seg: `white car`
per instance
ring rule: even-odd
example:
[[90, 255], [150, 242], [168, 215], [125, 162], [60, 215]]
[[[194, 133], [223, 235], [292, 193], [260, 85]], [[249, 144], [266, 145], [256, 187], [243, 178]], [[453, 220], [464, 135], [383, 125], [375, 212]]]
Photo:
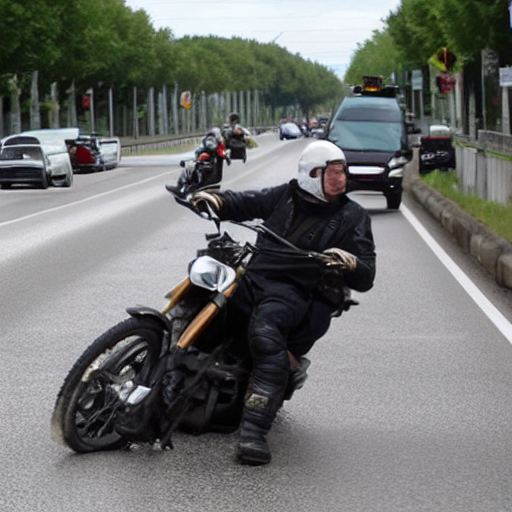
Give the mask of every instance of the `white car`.
[[68, 150], [60, 130], [37, 130], [9, 136], [1, 140], [0, 159], [0, 187], [6, 189], [15, 184], [24, 184], [36, 186], [45, 189], [50, 185], [62, 187], [70, 187], [73, 182], [73, 171]]

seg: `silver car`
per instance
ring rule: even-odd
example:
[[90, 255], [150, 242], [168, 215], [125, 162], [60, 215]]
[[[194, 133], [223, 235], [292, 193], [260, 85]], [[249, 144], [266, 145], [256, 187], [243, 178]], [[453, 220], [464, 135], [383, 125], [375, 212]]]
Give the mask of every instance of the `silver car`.
[[0, 187], [6, 189], [15, 184], [24, 184], [36, 186], [45, 189], [50, 185], [64, 187], [70, 187], [73, 182], [73, 171], [68, 150], [59, 130], [41, 130], [9, 136], [2, 140], [0, 152]]

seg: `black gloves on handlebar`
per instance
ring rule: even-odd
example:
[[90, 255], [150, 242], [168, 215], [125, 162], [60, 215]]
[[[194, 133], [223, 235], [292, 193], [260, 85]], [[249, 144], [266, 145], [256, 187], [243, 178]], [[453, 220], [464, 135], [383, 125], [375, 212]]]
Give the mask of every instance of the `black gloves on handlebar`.
[[213, 193], [205, 191], [199, 191], [191, 194], [187, 197], [187, 201], [192, 205], [197, 213], [201, 216], [205, 218], [212, 219], [212, 213], [215, 213], [219, 211], [222, 205], [222, 199], [217, 195]]
[[357, 257], [347, 251], [345, 251], [336, 247], [326, 249], [323, 253], [332, 258], [332, 264], [338, 264], [344, 269], [350, 270], [354, 270], [357, 266]]

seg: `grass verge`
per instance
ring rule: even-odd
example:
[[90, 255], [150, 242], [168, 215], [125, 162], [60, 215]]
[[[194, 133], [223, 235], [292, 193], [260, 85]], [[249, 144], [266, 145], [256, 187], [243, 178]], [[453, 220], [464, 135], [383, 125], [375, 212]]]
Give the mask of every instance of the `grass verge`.
[[465, 195], [460, 190], [457, 176], [455, 171], [443, 172], [437, 170], [421, 176], [423, 180], [443, 195], [456, 203], [465, 211], [488, 227], [498, 235], [512, 242], [512, 205], [505, 205], [498, 203], [484, 200], [472, 195]]

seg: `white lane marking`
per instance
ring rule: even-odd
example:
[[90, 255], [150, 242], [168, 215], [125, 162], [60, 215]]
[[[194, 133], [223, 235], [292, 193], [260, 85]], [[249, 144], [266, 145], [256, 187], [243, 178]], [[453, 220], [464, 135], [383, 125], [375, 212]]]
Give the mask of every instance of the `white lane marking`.
[[439, 259], [483, 312], [505, 337], [512, 345], [512, 325], [485, 296], [470, 279], [456, 264], [427, 231], [407, 207], [402, 204], [400, 210], [404, 216], [423, 239]]
[[21, 217], [7, 221], [0, 222], [0, 227], [12, 224], [32, 218], [36, 217], [40, 215], [61, 210], [91, 201], [117, 192], [122, 191], [159, 178], [176, 171], [167, 171], [164, 173], [150, 177], [140, 181], [130, 184], [92, 196], [69, 203], [44, 210]]

